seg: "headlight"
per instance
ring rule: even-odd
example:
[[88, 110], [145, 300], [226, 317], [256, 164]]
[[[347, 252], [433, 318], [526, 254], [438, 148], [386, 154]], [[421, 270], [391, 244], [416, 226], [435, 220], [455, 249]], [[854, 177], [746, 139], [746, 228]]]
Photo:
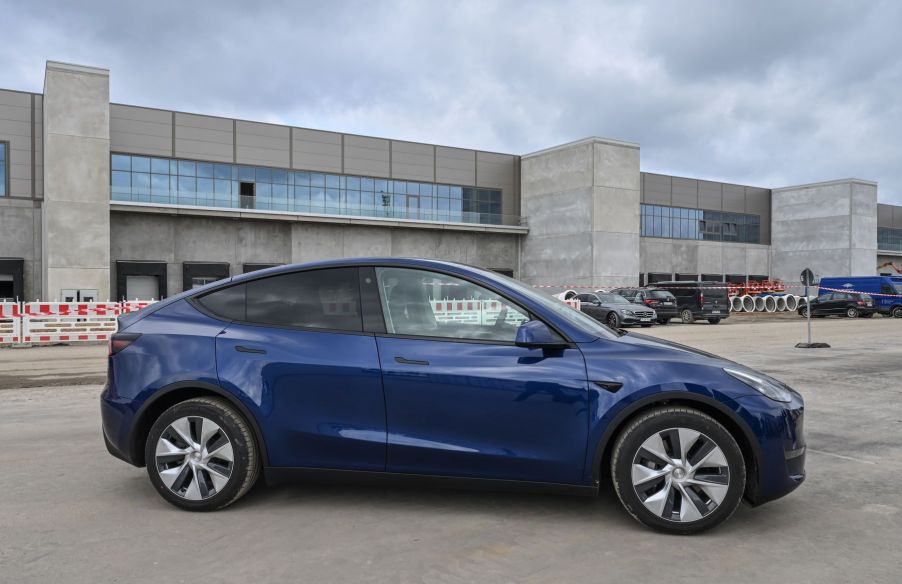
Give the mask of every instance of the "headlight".
[[725, 372], [761, 393], [772, 400], [780, 402], [791, 402], [791, 395], [789, 391], [775, 380], [769, 378], [763, 375], [752, 373], [748, 371], [727, 368], [723, 368]]
[[634, 316], [634, 312], [631, 310], [625, 309], [621, 309], [621, 313], [624, 315], [630, 316]]

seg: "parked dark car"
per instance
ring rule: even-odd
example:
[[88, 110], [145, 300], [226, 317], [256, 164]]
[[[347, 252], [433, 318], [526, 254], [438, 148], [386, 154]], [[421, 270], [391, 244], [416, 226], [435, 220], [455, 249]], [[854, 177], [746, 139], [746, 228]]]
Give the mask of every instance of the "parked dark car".
[[659, 324], [665, 325], [669, 323], [670, 319], [679, 316], [679, 311], [677, 301], [674, 295], [668, 291], [649, 287], [644, 288], [625, 288], [613, 290], [612, 293], [619, 294], [631, 302], [649, 307], [655, 310], [657, 317], [656, 321]]
[[[119, 319], [120, 326], [110, 343], [108, 381], [100, 397], [103, 435], [110, 454], [146, 469], [152, 486], [166, 501], [184, 510], [210, 511], [230, 505], [247, 493], [261, 475], [268, 482], [325, 480], [516, 489], [593, 495], [607, 481], [632, 517], [655, 529], [677, 534], [698, 533], [730, 518], [743, 498], [757, 505], [794, 491], [805, 479], [804, 402], [799, 394], [781, 382], [738, 363], [671, 342], [609, 328], [532, 287], [493, 272], [450, 262], [394, 258], [359, 258], [275, 267], [232, 277], [181, 293]], [[134, 475], [123, 473], [117, 488], [132, 489]], [[442, 297], [448, 289], [456, 290], [454, 301]]]
[[[851, 318], [864, 317], [869, 318], [878, 310], [875, 306], [871, 296], [864, 294], [853, 294], [842, 292], [827, 292], [810, 301], [811, 317], [842, 316]], [[807, 317], [808, 304], [801, 304], [798, 310], [799, 316]]]
[[722, 282], [710, 281], [672, 281], [655, 283], [655, 287], [669, 291], [676, 297], [680, 320], [687, 325], [698, 319], [705, 319], [711, 324], [716, 324], [729, 316], [730, 306], [726, 285]]
[[639, 325], [643, 327], [651, 327], [657, 319], [656, 310], [643, 306], [638, 306], [618, 294], [610, 293], [583, 293], [576, 296], [580, 301], [580, 307], [582, 311], [613, 329], [634, 325]]

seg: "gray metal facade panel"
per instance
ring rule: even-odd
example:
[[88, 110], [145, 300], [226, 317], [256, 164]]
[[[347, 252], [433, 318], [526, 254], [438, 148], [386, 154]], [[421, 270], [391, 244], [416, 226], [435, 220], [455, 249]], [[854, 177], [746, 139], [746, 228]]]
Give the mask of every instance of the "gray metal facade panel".
[[34, 191], [36, 199], [43, 199], [43, 95], [34, 95], [34, 151], [35, 170], [34, 173]]
[[663, 175], [651, 173], [642, 173], [642, 194], [641, 201], [648, 204], [664, 205], [668, 206], [672, 204], [672, 177], [667, 175]]
[[693, 179], [689, 179], [678, 177], [672, 177], [672, 205], [677, 207], [698, 208], [698, 181]]
[[293, 168], [297, 169], [312, 170], [327, 172], [342, 172], [342, 137], [340, 133], [298, 128], [292, 130], [293, 136]]
[[746, 190], [743, 186], [732, 184], [722, 184], [723, 211], [746, 213]]
[[746, 212], [752, 214], [760, 215], [760, 236], [762, 244], [770, 244], [771, 238], [771, 191], [767, 189], [752, 187], [745, 187], [746, 195]]
[[344, 135], [344, 171], [348, 174], [358, 174], [367, 176], [390, 177], [390, 141], [386, 139], [374, 138], [351, 135]]
[[472, 150], [436, 146], [435, 170], [436, 174], [436, 182], [466, 185], [474, 185], [476, 181], [476, 152]]
[[391, 165], [391, 173], [393, 178], [434, 182], [435, 178], [435, 155], [434, 146], [426, 144], [396, 141], [391, 141], [392, 152]]
[[232, 120], [193, 114], [175, 113], [175, 156], [181, 158], [227, 162], [232, 162], [234, 158], [234, 145], [233, 124]]
[[893, 206], [893, 228], [902, 228], [902, 206]]
[[172, 156], [172, 113], [167, 111], [111, 104], [110, 109], [110, 151], [163, 156]]
[[290, 164], [290, 131], [288, 127], [254, 122], [237, 121], [235, 125], [236, 131], [236, 138], [237, 162], [241, 164], [252, 164], [284, 168], [288, 168]]
[[894, 227], [893, 216], [893, 206], [885, 204], [877, 204], [877, 227]]
[[476, 186], [502, 188], [508, 190], [512, 189], [515, 182], [516, 158], [514, 156], [477, 151], [476, 156]]
[[8, 196], [32, 198], [32, 94], [0, 90], [0, 141], [9, 142], [8, 181]]
[[698, 187], [698, 208], [708, 210], [714, 210], [718, 211], [723, 210], [723, 183], [700, 180], [697, 181]]

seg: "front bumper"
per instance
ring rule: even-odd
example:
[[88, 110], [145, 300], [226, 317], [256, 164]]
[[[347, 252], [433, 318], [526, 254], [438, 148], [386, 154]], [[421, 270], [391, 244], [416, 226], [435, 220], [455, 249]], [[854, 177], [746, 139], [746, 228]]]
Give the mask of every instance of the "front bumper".
[[794, 393], [792, 402], [785, 404], [775, 402], [763, 396], [748, 396], [735, 399], [742, 416], [751, 426], [754, 433], [758, 438], [755, 477], [749, 476], [746, 498], [752, 505], [759, 505], [786, 495], [800, 486], [806, 477], [805, 465], [807, 448], [804, 432], [804, 404], [801, 397]]
[[657, 323], [658, 316], [654, 313], [650, 316], [644, 316], [626, 315], [622, 313], [619, 313], [622, 325], [636, 325], [643, 324], [648, 325]]

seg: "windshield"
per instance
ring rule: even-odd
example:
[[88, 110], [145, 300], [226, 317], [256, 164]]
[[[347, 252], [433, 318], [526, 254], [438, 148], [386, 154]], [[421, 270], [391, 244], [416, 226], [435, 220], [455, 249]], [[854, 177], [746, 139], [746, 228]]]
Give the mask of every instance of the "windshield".
[[617, 339], [619, 335], [593, 318], [565, 304], [561, 301], [537, 291], [533, 288], [519, 281], [504, 275], [479, 270], [484, 274], [500, 281], [566, 321], [570, 324], [579, 328], [589, 334], [610, 339]]
[[618, 294], [612, 294], [609, 293], [605, 294], [599, 294], [598, 296], [602, 303], [609, 304], [631, 304], [628, 300], [622, 296]]

